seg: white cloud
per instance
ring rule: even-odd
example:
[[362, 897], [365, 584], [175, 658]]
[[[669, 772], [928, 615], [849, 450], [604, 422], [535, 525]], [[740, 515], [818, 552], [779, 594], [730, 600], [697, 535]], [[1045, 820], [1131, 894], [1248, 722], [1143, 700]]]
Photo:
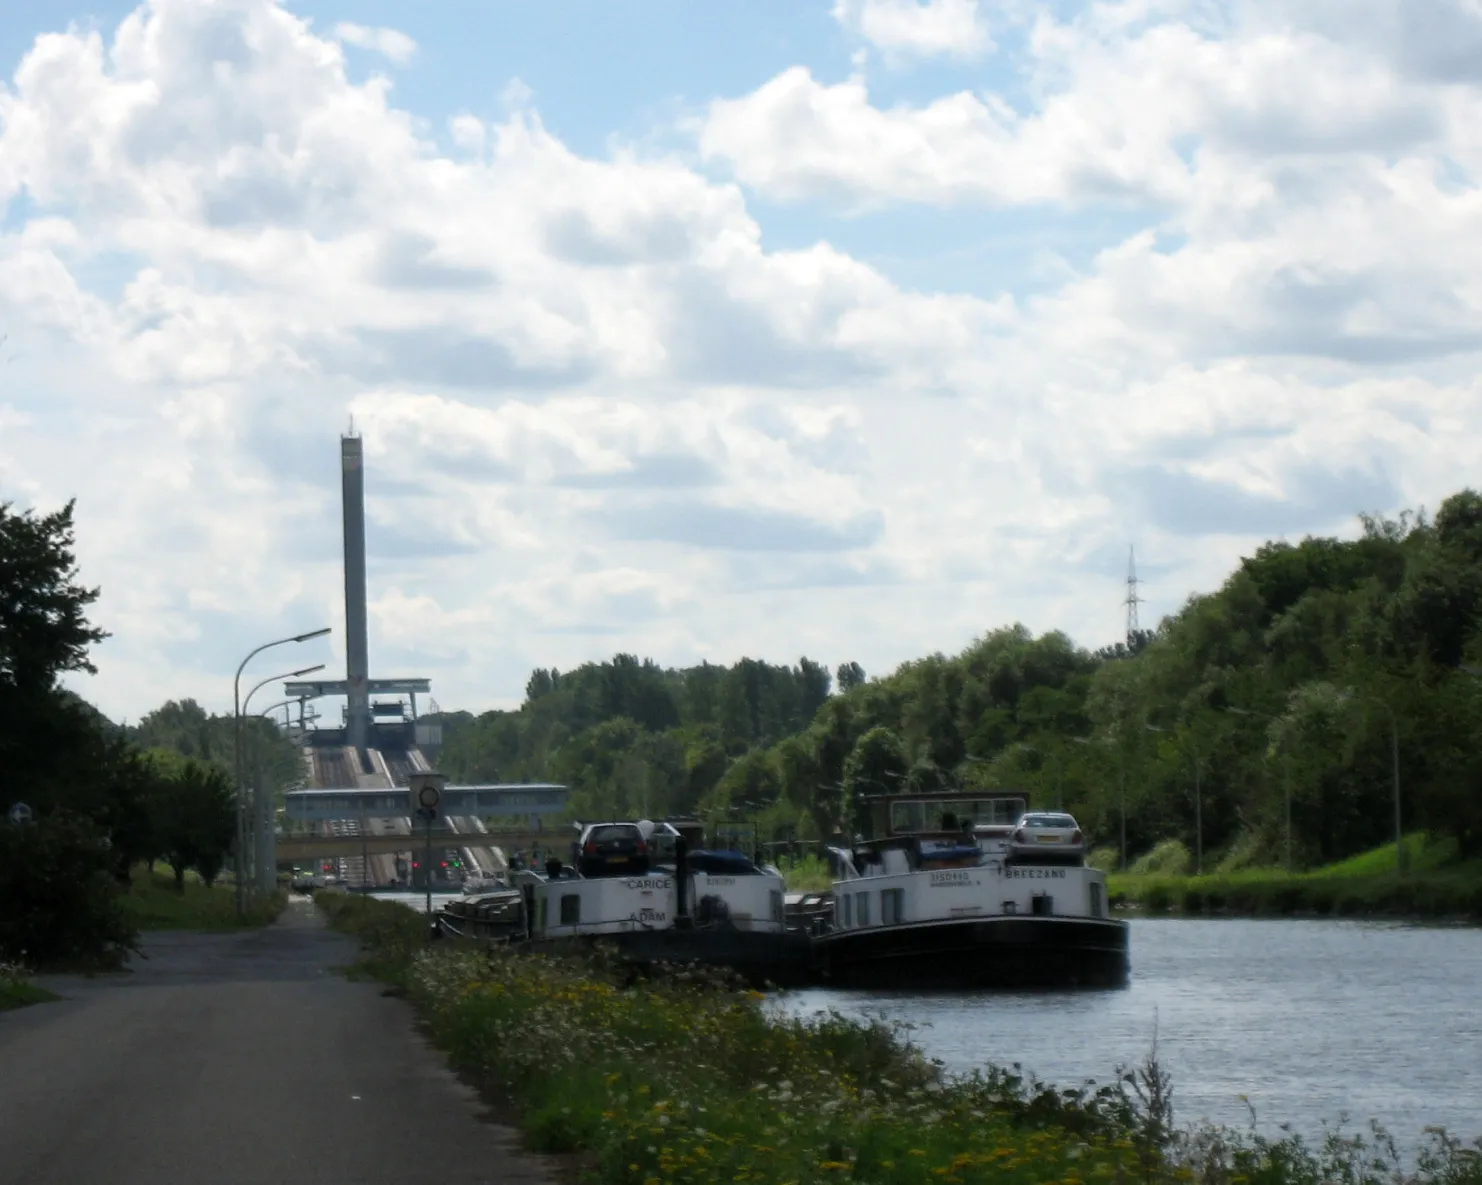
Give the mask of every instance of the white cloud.
[[704, 159], [729, 166], [743, 183], [770, 197], [876, 204], [890, 202], [1018, 204], [1120, 200], [1167, 206], [1195, 198], [1202, 169], [1273, 166], [1357, 152], [1380, 155], [1418, 148], [1434, 151], [1449, 139], [1462, 141], [1474, 157], [1478, 94], [1406, 79], [1396, 64], [1366, 48], [1334, 41], [1307, 30], [1251, 22], [1221, 36], [1178, 20], [1119, 22], [1111, 14], [1143, 13], [1143, 4], [1095, 6], [1087, 18], [1063, 24], [1043, 15], [1033, 28], [1026, 68], [1035, 100], [1028, 110], [1005, 94], [961, 92], [920, 105], [874, 106], [862, 76], [834, 84], [820, 83], [805, 66], [791, 67], [746, 96], [713, 101], [698, 140]]
[[835, 0], [831, 14], [840, 25], [888, 54], [909, 57], [947, 56], [966, 59], [980, 57], [993, 49], [993, 42], [979, 0]]
[[335, 27], [335, 37], [342, 42], [380, 54], [395, 64], [404, 65], [416, 55], [417, 44], [413, 38], [395, 29], [383, 27], [370, 27], [348, 22], [340, 22]]
[[[1023, 99], [972, 92], [880, 108], [862, 81], [823, 85], [805, 64], [712, 109], [700, 148], [738, 181], [705, 176], [684, 159], [621, 148], [583, 156], [548, 130], [529, 91], [511, 92], [497, 117], [454, 116], [446, 153], [380, 79], [352, 82], [341, 45], [268, 0], [152, 0], [108, 39], [80, 30], [39, 39], [0, 100], [0, 321], [20, 359], [0, 371], [0, 495], [51, 506], [77, 494], [83, 578], [103, 585], [101, 676], [83, 687], [113, 713], [134, 715], [173, 695], [219, 703], [240, 655], [264, 637], [341, 620], [335, 436], [353, 413], [368, 446], [376, 666], [434, 676], [442, 703], [475, 708], [519, 696], [528, 669], [636, 649], [668, 661], [809, 655], [876, 668], [1016, 618], [1097, 644], [1114, 634], [1126, 542], [1164, 570], [1150, 610], [1170, 610], [1267, 534], [1341, 529], [1355, 510], [1430, 501], [1469, 480], [1482, 431], [1475, 362], [1482, 335], [1482, 150], [1475, 90], [1431, 39], [1392, 35], [1397, 8], [1373, 4], [1374, 20], [1286, 19], [1276, 6], [1105, 5], [1031, 26]], [[778, 251], [743, 187], [821, 203], [822, 216], [903, 202], [1092, 211], [1114, 207], [1124, 220], [1089, 257], [1060, 260], [1033, 285], [990, 272], [984, 295], [903, 282], [827, 240]]]

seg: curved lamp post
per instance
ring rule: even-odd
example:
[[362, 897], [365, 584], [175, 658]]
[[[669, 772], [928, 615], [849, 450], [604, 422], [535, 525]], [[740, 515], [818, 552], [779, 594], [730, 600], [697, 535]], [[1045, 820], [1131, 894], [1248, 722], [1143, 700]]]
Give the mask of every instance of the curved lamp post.
[[331, 627], [324, 628], [267, 642], [251, 650], [238, 666], [234, 678], [233, 698], [234, 704], [234, 761], [236, 778], [237, 806], [236, 908], [239, 918], [246, 912], [245, 883], [243, 875], [247, 841], [246, 813], [243, 793], [241, 751], [241, 733], [242, 703], [240, 695], [240, 678], [248, 662], [259, 653], [276, 646], [303, 642], [330, 634]]
[[[259, 784], [261, 770], [256, 768], [255, 745], [252, 795], [254, 843], [254, 867], [259, 889], [264, 892], [271, 892], [275, 877], [273, 862], [268, 858], [272, 843], [272, 816], [270, 800]], [[241, 718], [245, 719], [249, 714], [248, 707], [253, 696], [268, 684], [281, 680], [301, 677], [324, 669], [324, 663], [273, 675], [257, 682], [242, 699]]]

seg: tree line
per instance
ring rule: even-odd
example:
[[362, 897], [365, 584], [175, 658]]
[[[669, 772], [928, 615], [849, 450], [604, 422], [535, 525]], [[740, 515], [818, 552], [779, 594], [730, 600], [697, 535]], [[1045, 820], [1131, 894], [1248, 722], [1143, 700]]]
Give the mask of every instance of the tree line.
[[955, 655], [933, 654], [871, 680], [853, 663], [839, 668], [836, 688], [825, 666], [804, 658], [793, 668], [752, 660], [674, 670], [624, 654], [568, 672], [536, 670], [519, 710], [446, 715], [442, 767], [457, 780], [554, 780], [572, 786], [575, 813], [582, 816], [684, 813], [753, 819], [768, 838], [824, 838], [853, 833], [864, 797], [897, 790], [1020, 787], [1040, 806], [1069, 808], [1099, 845], [1117, 845], [1125, 819], [1128, 852], [1135, 856], [1170, 838], [1229, 862], [1278, 863], [1290, 838], [1294, 865], [1312, 867], [1392, 839], [1396, 750], [1403, 827], [1451, 839], [1463, 855], [1482, 855], [1482, 763], [1473, 740], [1482, 721], [1482, 497], [1467, 489], [1445, 500], [1432, 522], [1424, 513], [1361, 517], [1358, 538], [1269, 542], [1242, 561], [1217, 591], [1193, 596], [1155, 628], [1093, 653], [1056, 631], [1036, 637], [1020, 624], [992, 630]]
[[[134, 940], [119, 901], [137, 864], [168, 863], [180, 890], [192, 868], [209, 884], [220, 874], [235, 841], [234, 740], [231, 717], [211, 717], [191, 701], [167, 704], [132, 727], [117, 725], [61, 685], [66, 674], [94, 671], [90, 650], [108, 635], [87, 619], [99, 591], [80, 582], [74, 555], [74, 509], [71, 503], [49, 515], [0, 506], [0, 814], [21, 803], [32, 812], [27, 824], [0, 823], [0, 958], [24, 956], [36, 960], [97, 957], [126, 948]], [[265, 778], [282, 778], [297, 753], [270, 723], [257, 719], [246, 721], [247, 754]]]

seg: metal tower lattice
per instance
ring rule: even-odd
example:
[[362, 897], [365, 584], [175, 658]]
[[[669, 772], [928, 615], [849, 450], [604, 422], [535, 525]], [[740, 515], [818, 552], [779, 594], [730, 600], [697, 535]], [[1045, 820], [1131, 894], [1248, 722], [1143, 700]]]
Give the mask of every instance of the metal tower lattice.
[[1138, 611], [1138, 606], [1143, 600], [1138, 593], [1139, 580], [1136, 574], [1134, 546], [1129, 545], [1129, 561], [1127, 579], [1127, 593], [1124, 602], [1126, 609], [1126, 643], [1129, 649], [1135, 649], [1140, 633]]

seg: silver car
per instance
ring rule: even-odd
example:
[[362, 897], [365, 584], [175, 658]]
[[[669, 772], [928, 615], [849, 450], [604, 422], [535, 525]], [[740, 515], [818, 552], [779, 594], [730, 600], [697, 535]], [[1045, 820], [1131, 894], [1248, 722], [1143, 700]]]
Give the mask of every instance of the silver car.
[[1021, 816], [1009, 838], [1009, 858], [1021, 862], [1048, 863], [1082, 863], [1085, 855], [1084, 836], [1073, 816], [1062, 812], [1030, 812]]

